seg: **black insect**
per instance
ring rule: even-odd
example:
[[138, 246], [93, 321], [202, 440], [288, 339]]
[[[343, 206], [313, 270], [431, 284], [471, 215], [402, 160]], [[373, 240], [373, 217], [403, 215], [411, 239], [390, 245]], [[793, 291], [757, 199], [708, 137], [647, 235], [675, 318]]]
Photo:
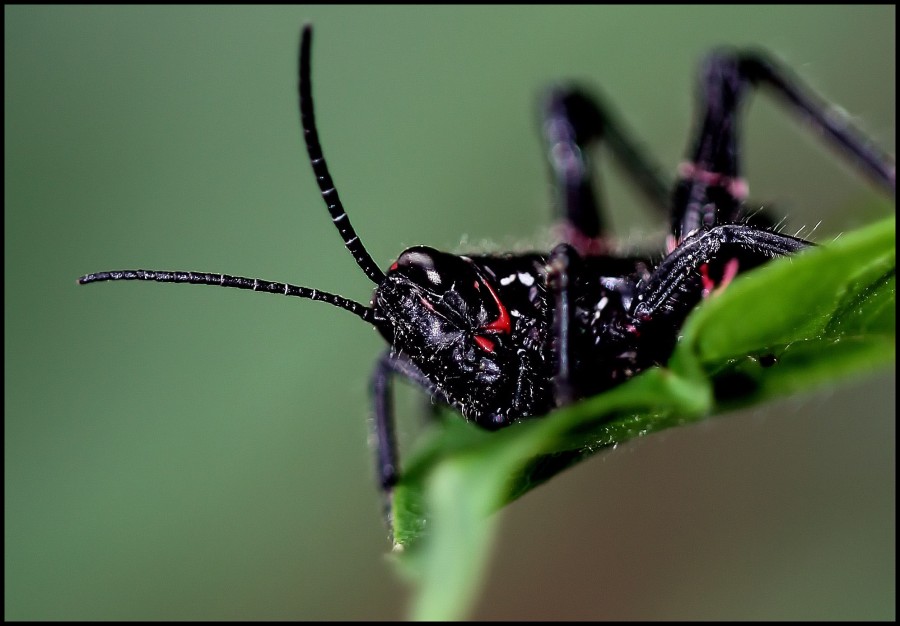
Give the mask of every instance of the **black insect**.
[[[389, 494], [399, 475], [391, 402], [391, 379], [397, 375], [419, 384], [437, 401], [451, 406], [482, 427], [496, 429], [613, 387], [651, 366], [667, 362], [688, 313], [714, 289], [723, 287], [736, 275], [777, 257], [796, 253], [812, 243], [778, 232], [762, 213], [743, 213], [747, 189], [740, 173], [737, 116], [749, 89], [765, 86], [880, 187], [893, 195], [895, 188], [895, 163], [774, 60], [759, 51], [718, 50], [706, 58], [699, 77], [699, 114], [686, 161], [680, 166], [674, 189], [636, 146], [609, 108], [577, 88], [553, 88], [542, 103], [543, 133], [564, 225], [562, 242], [548, 253], [458, 256], [422, 246], [408, 248], [384, 273], [371, 258], [352, 227], [327, 168], [315, 124], [310, 78], [311, 27], [302, 30], [299, 60], [299, 106], [309, 158], [329, 212], [348, 250], [376, 287], [369, 307], [320, 290], [263, 280], [202, 272], [129, 270], [89, 274], [79, 279], [80, 284], [111, 280], [147, 280], [241, 288], [319, 300], [349, 311], [376, 328], [391, 346], [374, 367], [373, 384], [377, 469], [382, 489]], [[609, 256], [588, 149], [603, 141], [652, 204], [671, 214], [666, 254], [658, 263], [644, 257]]]

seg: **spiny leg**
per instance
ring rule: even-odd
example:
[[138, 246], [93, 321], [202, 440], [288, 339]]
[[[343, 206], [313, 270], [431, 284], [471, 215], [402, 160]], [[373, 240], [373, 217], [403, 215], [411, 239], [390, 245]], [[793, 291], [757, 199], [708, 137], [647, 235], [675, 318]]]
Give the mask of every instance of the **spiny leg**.
[[[738, 221], [742, 202], [747, 195], [747, 186], [741, 177], [737, 118], [746, 89], [764, 85], [794, 111], [822, 137], [877, 185], [892, 194], [895, 190], [895, 166], [893, 158], [882, 151], [869, 139], [845, 120], [833, 106], [812, 91], [780, 64], [760, 51], [737, 51], [725, 49], [712, 53], [702, 65], [698, 98], [699, 114], [688, 153], [688, 160], [681, 165], [680, 179], [674, 191], [669, 252], [689, 234], [699, 228]], [[756, 223], [765, 224], [763, 218]]]
[[664, 212], [668, 211], [669, 187], [657, 166], [651, 162], [631, 138], [628, 132], [609, 107], [589, 96], [579, 89], [558, 87], [550, 90], [542, 105], [543, 126], [542, 130], [552, 174], [559, 198], [557, 203], [565, 221], [566, 234], [563, 239], [583, 254], [595, 254], [603, 251], [605, 228], [602, 214], [602, 203], [590, 159], [589, 150], [595, 142], [602, 142], [609, 147], [615, 158], [649, 202]]
[[727, 270], [728, 265], [736, 261], [743, 270], [760, 265], [773, 258], [793, 254], [813, 244], [797, 238], [743, 224], [724, 224], [690, 235], [656, 267], [648, 279], [639, 283], [631, 310], [633, 328], [639, 332], [667, 326], [680, 327], [687, 315], [708, 287], [708, 267], [715, 265], [717, 274]]

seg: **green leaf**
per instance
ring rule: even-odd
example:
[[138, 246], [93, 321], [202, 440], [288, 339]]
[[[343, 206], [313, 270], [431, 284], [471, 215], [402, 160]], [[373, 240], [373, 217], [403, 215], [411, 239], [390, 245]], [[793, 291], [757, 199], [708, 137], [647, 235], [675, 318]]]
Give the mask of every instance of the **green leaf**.
[[895, 361], [895, 221], [893, 217], [796, 256], [777, 260], [737, 278], [727, 289], [702, 303], [689, 318], [667, 368], [654, 368], [609, 391], [543, 417], [488, 433], [455, 417], [443, 421], [439, 429], [411, 456], [393, 499], [395, 543], [399, 566], [418, 587], [412, 614], [416, 619], [457, 619], [464, 616], [475, 597], [490, 549], [496, 518], [490, 514], [581, 459], [636, 437], [702, 419], [725, 411], [873, 371]]

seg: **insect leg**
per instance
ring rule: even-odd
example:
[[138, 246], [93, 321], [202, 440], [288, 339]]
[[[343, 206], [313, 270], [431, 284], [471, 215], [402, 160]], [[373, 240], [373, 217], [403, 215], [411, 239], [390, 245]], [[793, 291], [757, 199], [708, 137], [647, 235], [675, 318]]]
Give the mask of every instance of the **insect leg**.
[[792, 254], [812, 245], [804, 240], [743, 224], [724, 224], [690, 235], [654, 269], [650, 277], [638, 284], [630, 312], [633, 328], [642, 333], [644, 328], [652, 329], [661, 325], [680, 327], [688, 313], [701, 298], [710, 274], [717, 275], [729, 264], [744, 270], [760, 265], [773, 258]]
[[393, 355], [389, 349], [381, 355], [376, 364], [371, 378], [371, 390], [373, 398], [373, 413], [371, 423], [371, 444], [375, 451], [376, 471], [379, 487], [384, 497], [384, 516], [391, 528], [391, 497], [393, 488], [397, 483], [400, 477], [399, 457], [396, 439], [392, 389], [392, 379], [396, 376], [401, 376], [422, 387], [436, 399], [443, 402], [447, 402], [443, 393], [432, 383], [414, 365], [404, 358]]
[[391, 379], [395, 372], [394, 360], [388, 350], [378, 360], [372, 375], [371, 390], [373, 401], [373, 416], [371, 422], [372, 445], [375, 451], [376, 471], [380, 489], [386, 494], [390, 493], [399, 476], [399, 466], [394, 421]]
[[542, 130], [552, 174], [559, 198], [557, 203], [564, 218], [566, 231], [563, 239], [584, 254], [602, 252], [602, 239], [605, 227], [601, 213], [602, 203], [595, 185], [595, 176], [589, 157], [589, 149], [592, 143], [601, 141], [610, 148], [615, 158], [650, 203], [665, 212], [669, 204], [669, 186], [655, 164], [650, 161], [609, 107], [575, 87], [551, 89], [542, 104]]
[[786, 105], [795, 110], [817, 135], [824, 139], [845, 158], [852, 163], [875, 184], [890, 194], [895, 194], [895, 159], [876, 145], [873, 140], [849, 123], [847, 114], [812, 91], [786, 68], [760, 50], [748, 50], [739, 55], [740, 69], [752, 83], [768, 86]]
[[702, 228], [708, 228], [718, 223], [737, 221], [741, 205], [747, 195], [747, 185], [740, 175], [739, 154], [737, 132], [737, 115], [747, 87], [751, 86], [750, 79], [742, 69], [739, 55], [726, 49], [709, 54], [701, 67], [698, 96], [699, 113], [688, 152], [687, 160], [681, 165], [680, 177], [673, 194], [670, 238], [667, 246], [670, 252], [690, 233]]
[[547, 277], [547, 285], [553, 308], [553, 315], [550, 352], [553, 356], [553, 372], [554, 398], [558, 406], [570, 405], [576, 398], [576, 390], [573, 378], [576, 367], [574, 361], [574, 344], [571, 334], [576, 327], [573, 319], [574, 306], [570, 281], [573, 267], [580, 259], [577, 252], [569, 244], [559, 244], [551, 252], [547, 261], [548, 270]]
[[688, 160], [681, 165], [680, 178], [673, 196], [670, 251], [684, 238], [696, 229], [720, 223], [738, 221], [741, 203], [746, 197], [747, 187], [741, 176], [738, 142], [737, 116], [747, 88], [766, 86], [784, 103], [794, 110], [820, 136], [856, 165], [861, 172], [891, 194], [895, 191], [895, 159], [879, 149], [872, 141], [851, 125], [837, 109], [812, 91], [780, 64], [760, 51], [738, 51], [723, 49], [709, 55], [702, 66], [698, 97], [699, 113], [688, 152]]

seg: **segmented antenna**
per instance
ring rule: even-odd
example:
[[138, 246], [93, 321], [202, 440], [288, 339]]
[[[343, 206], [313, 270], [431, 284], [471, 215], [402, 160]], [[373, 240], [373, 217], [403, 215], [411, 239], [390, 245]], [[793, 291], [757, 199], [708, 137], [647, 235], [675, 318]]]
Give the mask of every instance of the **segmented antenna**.
[[312, 167], [323, 198], [334, 223], [338, 230], [345, 245], [368, 278], [378, 285], [384, 280], [384, 273], [373, 260], [359, 239], [342, 204], [329, 172], [319, 141], [315, 120], [311, 87], [311, 73], [310, 64], [312, 29], [311, 24], [305, 24], [302, 30], [299, 58], [299, 106], [306, 145]]
[[[78, 279], [78, 284], [122, 280], [141, 280], [161, 282], [198, 284], [251, 290], [322, 301], [353, 313], [367, 323], [381, 327], [372, 309], [336, 294], [310, 288], [260, 279], [192, 271], [167, 271], [138, 269], [101, 272], [83, 276]], [[302, 32], [299, 61], [299, 88], [301, 119], [311, 163], [324, 199], [347, 248], [353, 255], [360, 267], [373, 282], [380, 283], [384, 276], [355, 234], [338, 196], [327, 168], [318, 139], [314, 118], [310, 82], [310, 60], [311, 26], [305, 25]]]
[[122, 280], [145, 280], [149, 281], [197, 284], [244, 289], [322, 301], [355, 314], [365, 322], [375, 325], [376, 321], [372, 310], [358, 303], [335, 294], [315, 289], [259, 279], [191, 271], [129, 270], [118, 270], [91, 274], [80, 277], [77, 283], [86, 284], [96, 282]]

